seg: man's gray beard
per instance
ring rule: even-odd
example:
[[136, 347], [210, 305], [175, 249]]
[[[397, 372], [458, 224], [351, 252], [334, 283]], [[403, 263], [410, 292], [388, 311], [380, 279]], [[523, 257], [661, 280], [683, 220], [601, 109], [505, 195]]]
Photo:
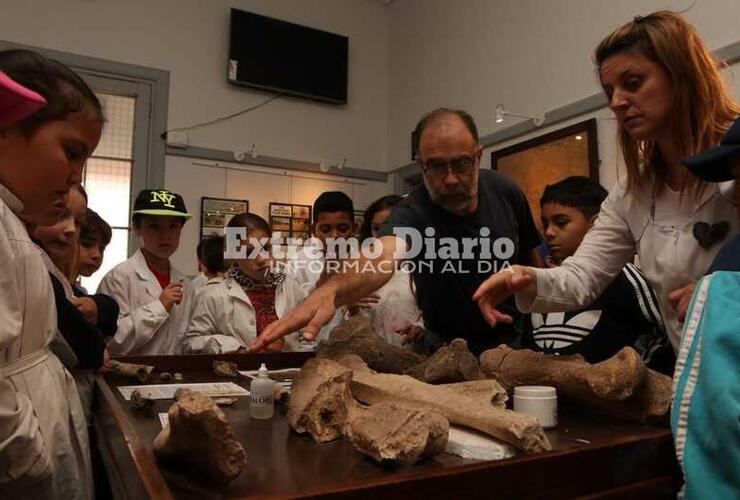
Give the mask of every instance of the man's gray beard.
[[452, 213], [466, 212], [473, 202], [473, 197], [468, 195], [464, 197], [457, 195], [452, 199], [446, 197], [430, 191], [430, 197], [434, 203]]
[[[452, 213], [463, 213], [467, 212], [470, 206], [474, 204], [475, 199], [477, 196], [477, 189], [473, 187], [465, 192], [455, 193], [452, 198], [433, 190], [426, 178], [422, 178], [432, 201], [437, 205]], [[475, 191], [472, 193], [469, 191]], [[477, 184], [477, 179], [475, 181]]]

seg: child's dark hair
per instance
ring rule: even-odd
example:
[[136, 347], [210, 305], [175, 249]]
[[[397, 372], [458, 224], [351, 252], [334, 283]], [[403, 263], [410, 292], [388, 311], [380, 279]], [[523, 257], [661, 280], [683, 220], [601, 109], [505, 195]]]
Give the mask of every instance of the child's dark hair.
[[85, 243], [96, 241], [106, 247], [110, 242], [112, 238], [112, 230], [110, 225], [96, 212], [88, 207], [85, 215], [82, 220], [80, 227], [80, 242]]
[[365, 211], [363, 215], [363, 222], [360, 231], [360, 242], [372, 236], [372, 219], [377, 213], [387, 209], [391, 209], [397, 205], [402, 199], [402, 197], [398, 195], [387, 195], [373, 202]]
[[213, 235], [200, 240], [196, 249], [198, 261], [205, 267], [208, 272], [215, 273], [226, 271], [226, 265], [224, 261], [224, 250], [225, 240], [223, 236]]
[[322, 213], [347, 212], [350, 216], [350, 221], [354, 223], [354, 209], [352, 200], [348, 195], [340, 191], [328, 191], [322, 193], [315, 201], [313, 207], [313, 220], [315, 224], [318, 220], [318, 216]]
[[251, 213], [236, 214], [228, 223], [226, 227], [235, 228], [246, 227], [248, 234], [256, 230], [261, 230], [270, 235], [272, 234], [272, 230], [268, 222], [257, 214]]
[[79, 75], [63, 64], [32, 51], [23, 49], [0, 51], [0, 70], [21, 85], [38, 93], [46, 99], [47, 105], [39, 111], [18, 123], [18, 127], [26, 136], [30, 136], [45, 123], [56, 120], [63, 120], [70, 114], [89, 109], [100, 122], [104, 121], [101, 103], [95, 94]]
[[608, 194], [607, 190], [597, 182], [587, 177], [581, 176], [572, 176], [553, 184], [547, 185], [540, 200], [540, 208], [549, 203], [554, 203], [577, 209], [588, 219], [599, 213], [601, 204], [606, 198]]

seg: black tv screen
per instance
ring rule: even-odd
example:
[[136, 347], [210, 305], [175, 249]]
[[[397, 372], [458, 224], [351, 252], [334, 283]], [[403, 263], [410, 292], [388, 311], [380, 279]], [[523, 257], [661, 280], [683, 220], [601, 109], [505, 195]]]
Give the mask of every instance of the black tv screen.
[[348, 45], [347, 37], [256, 14], [231, 8], [231, 19], [228, 79], [230, 83], [336, 103], [347, 103]]

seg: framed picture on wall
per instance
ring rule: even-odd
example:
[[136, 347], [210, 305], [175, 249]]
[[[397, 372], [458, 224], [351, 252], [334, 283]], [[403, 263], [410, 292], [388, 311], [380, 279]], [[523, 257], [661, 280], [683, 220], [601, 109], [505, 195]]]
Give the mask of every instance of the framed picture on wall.
[[312, 207], [308, 205], [293, 204], [276, 202], [269, 202], [270, 224], [274, 232], [281, 232], [284, 237], [296, 238], [304, 241], [309, 237]]
[[215, 235], [224, 235], [224, 229], [229, 222], [235, 215], [248, 212], [249, 208], [249, 204], [248, 200], [201, 197], [200, 235], [201, 239], [208, 236]]
[[597, 124], [594, 118], [510, 146], [491, 153], [491, 168], [510, 176], [523, 190], [528, 201], [536, 224], [540, 227], [540, 208], [539, 201], [547, 185], [555, 183], [569, 176], [586, 176], [598, 181], [598, 153]]
[[291, 218], [287, 217], [271, 217], [271, 224], [273, 231], [278, 232], [290, 233], [291, 227]]
[[271, 202], [269, 205], [270, 207], [270, 217], [283, 217], [292, 218], [292, 204], [276, 203]]

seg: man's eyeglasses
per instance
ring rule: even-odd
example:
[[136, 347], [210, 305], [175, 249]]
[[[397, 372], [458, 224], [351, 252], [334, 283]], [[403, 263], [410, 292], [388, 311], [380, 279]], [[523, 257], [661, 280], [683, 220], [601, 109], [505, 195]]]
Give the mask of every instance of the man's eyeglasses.
[[433, 158], [425, 160], [418, 159], [424, 171], [434, 176], [441, 177], [446, 176], [450, 170], [457, 175], [466, 175], [471, 171], [477, 160], [477, 156], [464, 155], [459, 157], [447, 160]]

